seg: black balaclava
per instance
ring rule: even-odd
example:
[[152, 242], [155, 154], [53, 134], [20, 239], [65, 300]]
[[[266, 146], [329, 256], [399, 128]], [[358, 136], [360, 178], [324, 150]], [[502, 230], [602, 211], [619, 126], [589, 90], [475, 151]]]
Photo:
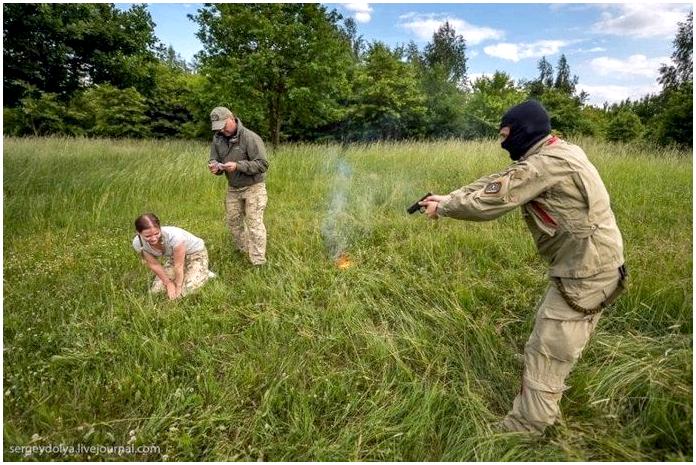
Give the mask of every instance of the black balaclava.
[[535, 144], [549, 134], [551, 130], [549, 115], [541, 104], [535, 100], [529, 100], [509, 109], [502, 118], [500, 128], [507, 126], [511, 129], [508, 136], [501, 144], [502, 148], [508, 151], [512, 160], [517, 161]]

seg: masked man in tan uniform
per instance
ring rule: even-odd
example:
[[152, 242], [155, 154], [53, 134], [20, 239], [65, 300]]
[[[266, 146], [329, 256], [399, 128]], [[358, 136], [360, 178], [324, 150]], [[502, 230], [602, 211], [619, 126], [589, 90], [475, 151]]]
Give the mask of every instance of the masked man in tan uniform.
[[566, 387], [565, 381], [593, 332], [604, 308], [613, 302], [624, 289], [625, 274], [622, 238], [611, 209], [609, 196], [599, 174], [581, 148], [550, 135], [550, 119], [544, 108], [537, 101], [531, 100], [509, 109], [502, 119], [500, 130], [503, 148], [509, 152], [514, 163], [502, 172], [484, 177], [447, 195], [433, 195], [420, 202], [429, 218], [434, 219], [443, 216], [472, 221], [491, 220], [519, 207], [541, 255], [549, 264], [550, 284], [536, 311], [535, 326], [525, 347], [522, 387], [501, 426], [510, 431], [541, 432], [560, 417], [559, 402]]
[[266, 261], [266, 231], [262, 216], [267, 203], [267, 195], [265, 183], [265, 175], [268, 165], [264, 143], [258, 135], [243, 126], [240, 120], [226, 107], [215, 107], [210, 114], [212, 129], [215, 133], [212, 144], [208, 166], [211, 173], [217, 175], [225, 174], [229, 185], [226, 201], [227, 223], [239, 251], [247, 255], [253, 265], [263, 265]]

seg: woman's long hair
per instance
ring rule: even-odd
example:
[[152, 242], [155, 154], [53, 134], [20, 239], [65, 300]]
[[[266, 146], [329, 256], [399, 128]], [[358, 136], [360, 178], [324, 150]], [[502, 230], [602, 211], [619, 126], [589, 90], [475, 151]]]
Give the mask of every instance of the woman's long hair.
[[146, 229], [153, 227], [160, 229], [160, 221], [156, 215], [152, 213], [146, 213], [139, 216], [135, 221], [135, 228], [138, 233], [142, 232]]

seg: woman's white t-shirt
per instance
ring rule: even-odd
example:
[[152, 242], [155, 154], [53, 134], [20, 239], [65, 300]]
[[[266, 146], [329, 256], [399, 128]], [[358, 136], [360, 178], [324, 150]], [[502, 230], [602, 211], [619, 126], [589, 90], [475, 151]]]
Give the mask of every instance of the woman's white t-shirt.
[[154, 249], [143, 238], [142, 243], [137, 233], [133, 240], [133, 247], [138, 254], [142, 251], [147, 252], [156, 257], [165, 256], [173, 257], [173, 251], [176, 246], [183, 243], [185, 246], [187, 255], [203, 251], [205, 247], [204, 241], [200, 238], [180, 228], [172, 226], [163, 226], [161, 229], [161, 236], [164, 247], [164, 252]]

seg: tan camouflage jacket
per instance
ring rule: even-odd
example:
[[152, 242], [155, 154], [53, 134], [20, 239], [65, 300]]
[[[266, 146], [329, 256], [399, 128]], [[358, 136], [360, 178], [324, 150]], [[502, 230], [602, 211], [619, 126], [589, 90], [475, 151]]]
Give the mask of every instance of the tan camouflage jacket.
[[569, 278], [582, 278], [620, 267], [624, 262], [622, 237], [611, 209], [609, 195], [596, 169], [588, 159], [582, 149], [553, 136], [547, 136], [527, 152], [525, 156], [502, 172], [484, 177], [449, 194], [448, 198], [439, 204], [437, 212], [442, 216], [475, 221], [493, 220], [519, 206], [541, 256], [550, 264], [549, 276]]

